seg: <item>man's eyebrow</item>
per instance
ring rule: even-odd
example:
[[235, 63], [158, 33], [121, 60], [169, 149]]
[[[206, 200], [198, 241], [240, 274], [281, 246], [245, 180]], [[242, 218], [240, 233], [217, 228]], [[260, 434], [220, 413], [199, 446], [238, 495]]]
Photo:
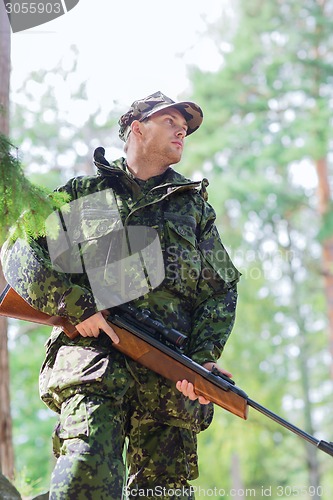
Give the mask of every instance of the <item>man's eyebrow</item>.
[[[178, 115], [177, 114], [173, 114], [173, 113], [169, 111], [170, 112], [166, 112], [165, 115], [171, 116], [174, 119], [178, 118]], [[184, 121], [183, 124], [184, 128], [188, 129], [188, 125], [184, 117]]]

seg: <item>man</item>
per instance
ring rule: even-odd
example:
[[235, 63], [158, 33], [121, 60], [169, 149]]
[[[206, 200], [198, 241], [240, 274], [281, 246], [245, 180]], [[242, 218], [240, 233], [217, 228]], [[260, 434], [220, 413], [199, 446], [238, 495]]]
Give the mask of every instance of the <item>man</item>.
[[[85, 272], [66, 262], [55, 265], [50, 256], [52, 252], [46, 241], [18, 242], [4, 253], [3, 264], [7, 280], [32, 306], [48, 314], [64, 316], [75, 325], [81, 336], [71, 341], [58, 328], [53, 331], [47, 345], [47, 355], [41, 371], [40, 382], [41, 397], [48, 406], [61, 414], [54, 435], [54, 451], [58, 459], [52, 476], [50, 499], [113, 499], [142, 497], [147, 498], [195, 498], [187, 483], [198, 476], [196, 444], [196, 434], [209, 426], [212, 419], [212, 403], [196, 395], [191, 384], [184, 380], [175, 385], [112, 349], [112, 342], [117, 343], [119, 338], [104, 318], [114, 287], [137, 293], [131, 304], [140, 309], [149, 309], [153, 317], [188, 335], [187, 355], [209, 369], [217, 363], [234, 323], [239, 274], [222, 245], [215, 226], [215, 212], [206, 200], [206, 182], [192, 182], [170, 168], [181, 160], [185, 138], [195, 132], [202, 123], [202, 110], [192, 102], [175, 102], [159, 91], [133, 103], [130, 109], [119, 120], [121, 138], [125, 143], [126, 159], [122, 158], [109, 165], [104, 158], [96, 156], [97, 176], [72, 178], [61, 190], [67, 192], [72, 203], [80, 203], [80, 217], [71, 228], [78, 244], [68, 249], [83, 261]], [[106, 271], [111, 255], [118, 252], [121, 239], [111, 239], [119, 228], [153, 228], [158, 234], [163, 255], [164, 271], [162, 282], [140, 295], [140, 288], [126, 288], [128, 281], [135, 282], [136, 272], [116, 276]], [[105, 304], [93, 294], [93, 281], [104, 287]], [[127, 488], [123, 487], [125, 472], [122, 453], [127, 438], [126, 464], [128, 469]], [[96, 252], [97, 245], [102, 240], [107, 241], [106, 252]], [[102, 211], [96, 201], [99, 195], [105, 195], [105, 204]], [[102, 268], [101, 278], [95, 279]], [[69, 220], [64, 210], [62, 217]], [[91, 267], [98, 270], [89, 274]]]

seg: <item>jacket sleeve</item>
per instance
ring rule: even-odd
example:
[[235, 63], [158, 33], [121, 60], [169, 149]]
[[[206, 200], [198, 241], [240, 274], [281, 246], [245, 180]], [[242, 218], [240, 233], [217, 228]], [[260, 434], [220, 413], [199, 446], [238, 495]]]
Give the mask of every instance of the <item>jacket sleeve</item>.
[[191, 358], [200, 364], [210, 361], [216, 362], [220, 357], [234, 325], [237, 300], [237, 283], [240, 277], [240, 273], [235, 267], [222, 243], [215, 224], [215, 212], [209, 204], [205, 202], [201, 235], [198, 243], [201, 256], [202, 268], [197, 290], [197, 299], [193, 309], [193, 322], [189, 349]]
[[[96, 305], [89, 287], [89, 283], [84, 283], [84, 280], [73, 281], [73, 275], [61, 271], [52, 264], [48, 251], [45, 237], [37, 240], [27, 240], [22, 238], [15, 241], [8, 239], [3, 247], [1, 257], [4, 275], [7, 281], [14, 289], [20, 295], [33, 307], [49, 315], [58, 315], [66, 318], [75, 325], [97, 312]], [[64, 188], [68, 193], [70, 183]]]

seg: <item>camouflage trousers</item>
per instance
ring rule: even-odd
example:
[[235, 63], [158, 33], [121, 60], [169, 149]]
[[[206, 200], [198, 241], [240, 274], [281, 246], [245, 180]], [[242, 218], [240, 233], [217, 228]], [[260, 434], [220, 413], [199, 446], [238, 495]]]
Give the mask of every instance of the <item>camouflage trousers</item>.
[[50, 493], [50, 500], [115, 500], [137, 498], [143, 498], [151, 500], [181, 498], [193, 499], [194, 495], [187, 481], [197, 472], [193, 470], [193, 440], [195, 436], [191, 430], [158, 423], [151, 414], [143, 408], [136, 396], [135, 386], [131, 386], [121, 401], [93, 395], [75, 394], [62, 404], [60, 419], [53, 436], [54, 451], [58, 459], [52, 475]]
[[41, 398], [50, 408], [61, 414], [53, 436], [54, 452], [57, 460], [51, 479], [50, 500], [116, 500], [137, 498], [154, 499], [193, 499], [194, 497], [188, 482], [198, 477], [197, 449], [197, 433], [207, 428], [213, 418], [213, 405], [202, 405], [180, 395], [172, 383], [130, 360], [114, 349], [109, 338], [103, 333], [97, 339], [81, 337], [71, 340], [61, 333], [54, 331], [47, 343], [46, 357], [40, 372], [39, 385]]

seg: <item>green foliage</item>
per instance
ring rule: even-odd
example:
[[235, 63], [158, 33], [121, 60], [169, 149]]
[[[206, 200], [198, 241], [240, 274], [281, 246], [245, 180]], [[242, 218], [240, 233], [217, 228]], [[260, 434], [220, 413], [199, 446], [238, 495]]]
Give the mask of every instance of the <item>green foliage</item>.
[[67, 199], [66, 195], [62, 193], [50, 193], [46, 189], [33, 184], [26, 178], [20, 163], [19, 159], [12, 154], [11, 150], [13, 146], [5, 136], [0, 133], [0, 175], [1, 179], [0, 188], [0, 215], [2, 223], [0, 230], [0, 246], [8, 236], [9, 229], [16, 223], [15, 231], [11, 233], [13, 237], [21, 236], [36, 237], [45, 235], [45, 219], [54, 209], [59, 207], [65, 203]]
[[25, 466], [23, 469], [16, 473], [14, 482], [15, 486], [23, 498], [32, 497], [37, 493], [42, 493], [45, 491], [41, 485], [42, 480], [40, 478], [36, 480], [32, 480], [30, 477]]

